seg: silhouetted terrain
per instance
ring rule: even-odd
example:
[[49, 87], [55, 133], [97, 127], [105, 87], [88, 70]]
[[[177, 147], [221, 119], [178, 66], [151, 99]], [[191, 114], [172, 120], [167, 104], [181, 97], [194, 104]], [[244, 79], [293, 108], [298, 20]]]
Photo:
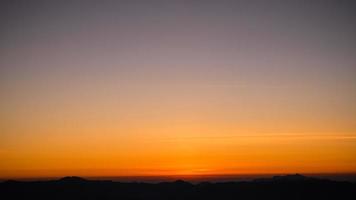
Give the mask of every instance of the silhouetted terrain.
[[356, 195], [356, 183], [352, 182], [342, 182], [311, 178], [296, 174], [297, 175], [277, 176], [272, 178], [258, 179], [246, 182], [230, 182], [216, 183], [204, 182], [197, 184], [193, 184], [180, 180], [174, 182], [150, 183], [139, 183], [137, 182], [127, 183], [108, 181], [100, 181], [88, 180], [78, 177], [66, 177], [58, 180], [48, 181], [33, 181], [29, 182], [13, 181], [7, 181], [0, 183], [0, 199], [89, 199], [151, 199], [250, 199], [355, 199]]

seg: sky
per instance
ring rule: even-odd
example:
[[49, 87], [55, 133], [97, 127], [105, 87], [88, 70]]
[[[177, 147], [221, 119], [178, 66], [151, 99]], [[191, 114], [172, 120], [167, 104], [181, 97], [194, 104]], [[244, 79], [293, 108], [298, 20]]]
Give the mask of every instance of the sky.
[[88, 176], [187, 175], [220, 174], [311, 173], [356, 173], [356, 3], [347, 0], [275, 1], [134, 1], [29, 1], [9, 0], [0, 2], [0, 177], [43, 177], [73, 175]]

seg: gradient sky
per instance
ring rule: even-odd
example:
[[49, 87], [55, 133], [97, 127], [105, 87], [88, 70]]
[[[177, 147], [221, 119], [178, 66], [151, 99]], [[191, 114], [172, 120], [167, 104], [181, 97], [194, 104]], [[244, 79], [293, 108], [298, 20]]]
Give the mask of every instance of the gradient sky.
[[356, 172], [356, 4], [351, 1], [223, 1], [15, 1], [0, 1], [0, 177], [35, 177], [71, 175], [90, 176], [208, 174], [287, 173], [341, 173]]

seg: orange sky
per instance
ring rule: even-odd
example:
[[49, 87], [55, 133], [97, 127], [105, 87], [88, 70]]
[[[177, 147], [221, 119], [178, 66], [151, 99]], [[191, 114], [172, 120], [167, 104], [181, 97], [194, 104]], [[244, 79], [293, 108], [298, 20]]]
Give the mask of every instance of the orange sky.
[[[165, 102], [146, 104], [144, 108], [129, 106], [118, 109], [115, 105], [110, 109], [97, 109], [83, 101], [72, 109], [44, 107], [40, 106], [43, 110], [30, 111], [26, 109], [16, 114], [16, 118], [2, 120], [4, 129], [18, 137], [6, 136], [1, 142], [1, 155], [0, 174], [5, 177], [62, 176], [70, 174], [87, 176], [159, 175], [204, 174], [286, 173], [327, 173], [354, 172], [356, 165], [356, 135], [350, 131], [337, 132], [346, 123], [321, 114], [314, 114], [317, 118], [307, 118], [307, 110], [284, 110], [282, 105], [268, 106], [259, 107], [263, 102], [246, 102], [247, 105], [253, 104], [256, 110], [239, 106], [233, 110], [229, 105], [237, 102], [224, 103], [220, 106], [215, 103], [193, 103], [194, 99], [185, 103], [177, 99], [176, 105], [179, 109], [171, 105], [164, 105]], [[84, 107], [92, 109], [80, 109]]]
[[80, 4], [59, 1], [55, 3], [5, 3], [0, 8], [1, 29], [0, 40], [0, 177], [40, 177], [73, 175], [86, 176], [186, 175], [217, 174], [312, 173], [356, 173], [356, 69], [355, 16], [352, 7], [334, 2], [332, 6], [318, 2], [300, 3], [281, 3], [262, 1], [258, 3], [214, 1], [191, 3], [185, 2], [135, 3], [112, 2], [98, 3], [88, 2]]

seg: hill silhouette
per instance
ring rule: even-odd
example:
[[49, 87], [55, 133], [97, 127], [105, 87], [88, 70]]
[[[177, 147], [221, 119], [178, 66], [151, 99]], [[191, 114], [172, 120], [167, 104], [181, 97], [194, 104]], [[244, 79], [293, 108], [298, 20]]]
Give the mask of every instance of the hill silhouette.
[[253, 181], [258, 182], [289, 182], [306, 181], [315, 181], [322, 180], [320, 179], [309, 177], [304, 176], [300, 174], [293, 174], [291, 175], [278, 176], [274, 176], [271, 178], [262, 178], [256, 179]]
[[88, 180], [85, 179], [80, 177], [74, 176], [66, 176], [68, 177], [64, 177], [58, 180], [58, 181], [63, 182], [69, 182], [73, 183], [77, 182], [81, 183], [79, 182], [84, 182]]
[[182, 180], [178, 180], [173, 182], [149, 183], [132, 182], [128, 183], [109, 181], [88, 180], [78, 177], [65, 177], [58, 180], [25, 182], [21, 181], [7, 181], [0, 183], [0, 199], [85, 199], [89, 200], [94, 199], [151, 199], [155, 200], [166, 199], [237, 199], [353, 199], [356, 195], [356, 183], [352, 182], [341, 182], [307, 177], [297, 174], [293, 175], [277, 176], [271, 178], [261, 179], [257, 179], [253, 181], [229, 182], [214, 183], [212, 182], [205, 182], [194, 184]]

